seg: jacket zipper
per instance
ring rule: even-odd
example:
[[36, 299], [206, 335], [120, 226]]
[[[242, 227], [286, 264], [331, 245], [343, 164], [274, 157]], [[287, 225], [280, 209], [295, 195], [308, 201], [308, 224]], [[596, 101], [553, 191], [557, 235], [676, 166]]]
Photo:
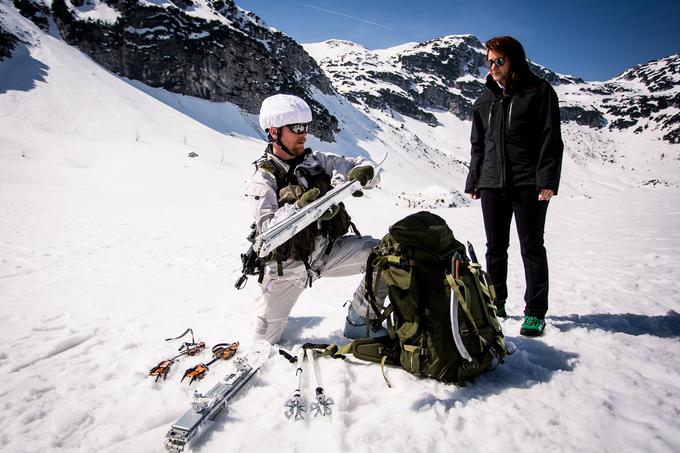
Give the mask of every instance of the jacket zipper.
[[500, 110], [499, 115], [501, 120], [497, 122], [499, 131], [498, 132], [500, 160], [500, 175], [499, 173], [500, 187], [498, 188], [504, 188], [505, 184], [505, 120], [504, 116], [506, 111], [503, 102], [503, 97], [500, 100]]
[[514, 97], [512, 97], [510, 103], [508, 117], [508, 129], [511, 129], [511, 122], [512, 110], [514, 99]]

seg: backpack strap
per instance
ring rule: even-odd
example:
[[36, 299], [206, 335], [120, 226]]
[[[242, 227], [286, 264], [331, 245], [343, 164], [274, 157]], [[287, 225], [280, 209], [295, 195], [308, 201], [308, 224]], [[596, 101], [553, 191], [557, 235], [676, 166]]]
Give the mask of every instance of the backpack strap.
[[451, 288], [451, 291], [454, 291], [460, 307], [461, 308], [473, 331], [480, 341], [482, 349], [487, 341], [481, 336], [471, 313], [460, 290], [461, 285], [467, 294], [469, 290], [462, 279], [455, 279], [452, 274], [447, 274], [446, 279], [447, 282]]
[[[374, 250], [368, 255], [365, 273], [365, 297], [377, 318], [382, 315], [382, 310], [377, 305], [377, 300], [374, 294], [377, 292], [379, 283], [381, 278], [381, 273], [384, 265], [383, 262], [384, 257], [379, 257], [378, 253]], [[375, 283], [373, 280], [374, 271], [376, 274]]]
[[356, 236], [362, 236], [362, 235], [359, 231], [354, 223], [355, 222], [350, 221], [350, 227]]
[[495, 291], [492, 286], [483, 283], [481, 278], [485, 278], [484, 273], [481, 269], [481, 265], [477, 263], [469, 263], [469, 269], [473, 276], [480, 296], [484, 302], [485, 301], [484, 295], [488, 296], [489, 303], [484, 303], [484, 310], [482, 310], [488, 324], [492, 326], [497, 333], [502, 331], [501, 325], [495, 316], [490, 316], [488, 311], [496, 309], [492, 305], [492, 303], [495, 299]]
[[391, 388], [391, 384], [387, 378], [385, 372], [385, 365], [399, 365], [399, 346], [398, 341], [385, 336], [386, 337], [358, 339], [338, 348], [337, 354], [347, 355], [350, 354], [358, 359], [375, 363], [380, 363], [381, 367], [381, 372], [387, 386]]
[[[370, 307], [374, 312], [376, 316], [374, 322], [381, 325], [385, 320], [387, 323], [387, 329], [389, 337], [393, 340], [396, 340], [397, 336], [391, 316], [395, 307], [391, 304], [387, 307], [381, 309], [377, 304], [377, 300], [375, 296], [382, 277], [382, 272], [387, 262], [387, 257], [380, 255], [373, 249], [367, 260], [365, 275], [365, 279], [366, 299], [369, 303]], [[366, 322], [366, 336], [369, 337], [370, 322]], [[374, 271], [376, 275], [375, 282], [373, 282], [373, 275]], [[366, 319], [369, 320], [369, 314], [367, 308]]]
[[[498, 359], [499, 363], [503, 363], [503, 358], [507, 353], [503, 339], [502, 329], [498, 320], [494, 317], [489, 317], [485, 309], [484, 311], [489, 323], [494, 329], [496, 333], [491, 344], [480, 334], [472, 316], [460, 290], [461, 285], [467, 294], [470, 291], [462, 280], [454, 278], [453, 275], [447, 275], [447, 281], [452, 291], [455, 291], [459, 304], [472, 328], [479, 340], [483, 351], [489, 351], [494, 357]], [[481, 288], [477, 290], [483, 290], [483, 284], [475, 277], [476, 284]], [[478, 277], [479, 273], [471, 272]], [[468, 268], [472, 271], [473, 265]]]

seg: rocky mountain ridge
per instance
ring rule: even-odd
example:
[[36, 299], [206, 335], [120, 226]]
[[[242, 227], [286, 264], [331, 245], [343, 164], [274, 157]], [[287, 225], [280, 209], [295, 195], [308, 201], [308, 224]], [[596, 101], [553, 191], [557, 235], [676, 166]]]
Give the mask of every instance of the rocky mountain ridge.
[[[53, 16], [60, 32], [68, 43], [77, 47], [103, 66], [116, 74], [174, 92], [219, 102], [231, 102], [249, 113], [257, 113], [262, 100], [272, 93], [281, 91], [298, 94], [308, 100], [317, 120], [311, 131], [323, 140], [332, 141], [338, 126], [337, 119], [320, 103], [315, 99], [314, 92], [331, 95], [335, 92], [325, 74], [299, 44], [285, 34], [268, 27], [255, 14], [241, 9], [231, 0], [160, 0], [152, 2], [143, 0], [53, 0], [51, 7]], [[40, 0], [20, 0], [35, 3]]]
[[[439, 125], [432, 110], [448, 111], [463, 120], [471, 120], [472, 103], [483, 92], [486, 70], [483, 66], [485, 55], [483, 44], [472, 35], [450, 35], [423, 43], [407, 44], [393, 48], [373, 51], [348, 41], [334, 40], [305, 45], [306, 50], [315, 58], [331, 79], [337, 91], [359, 106], [382, 110], [391, 110], [434, 126]], [[530, 64], [534, 72], [551, 83], [560, 92], [571, 94], [561, 101], [562, 122], [598, 129], [620, 130], [632, 127], [639, 133], [651, 127], [662, 131], [663, 139], [670, 143], [679, 143], [680, 116], [674, 111], [680, 107], [679, 76], [680, 56], [675, 55], [631, 68], [620, 76], [607, 82], [586, 82], [574, 76], [559, 74], [535, 63]], [[648, 119], [652, 119], [657, 123], [652, 126]]]
[[[319, 100], [320, 96], [341, 94], [358, 108], [397, 113], [434, 127], [440, 125], [436, 112], [447, 112], [464, 121], [470, 120], [472, 103], [483, 92], [485, 51], [482, 43], [473, 35], [451, 35], [420, 43], [410, 43], [388, 49], [372, 50], [348, 41], [333, 40], [302, 46], [286, 35], [268, 26], [256, 15], [240, 8], [231, 0], [53, 0], [49, 9], [45, 0], [13, 0], [16, 9], [46, 30], [50, 14], [64, 39], [116, 74], [174, 92], [216, 101], [228, 101], [251, 113], [257, 112], [262, 99], [274, 92], [296, 93], [309, 101], [315, 116], [312, 133], [323, 140], [331, 142], [341, 126], [331, 111]], [[630, 130], [639, 135], [654, 131], [654, 136], [672, 144], [680, 143], [680, 56], [675, 55], [629, 69], [620, 76], [605, 82], [585, 82], [577, 77], [557, 73], [535, 63], [530, 63], [535, 72], [552, 83], [560, 95], [563, 122], [595, 130], [621, 131]], [[0, 31], [0, 57], [10, 55], [16, 39], [11, 33]]]
[[[483, 44], [473, 35], [451, 35], [420, 43], [413, 43], [382, 50], [372, 51], [348, 41], [330, 40], [322, 43], [305, 45], [306, 50], [315, 58], [333, 81], [335, 88], [353, 102], [373, 108], [383, 109], [390, 108], [402, 114], [436, 126], [437, 121], [428, 109], [449, 111], [461, 119], [470, 121], [473, 101], [483, 92], [486, 70], [483, 66], [485, 55]], [[584, 82], [576, 77], [558, 74], [544, 67], [531, 63], [533, 71], [555, 84], [571, 84]]]

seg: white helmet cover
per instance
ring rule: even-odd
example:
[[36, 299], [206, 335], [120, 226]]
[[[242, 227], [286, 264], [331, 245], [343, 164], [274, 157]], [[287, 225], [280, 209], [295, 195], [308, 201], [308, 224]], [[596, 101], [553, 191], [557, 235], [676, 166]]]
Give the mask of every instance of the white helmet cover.
[[302, 99], [294, 95], [278, 94], [266, 98], [262, 103], [259, 116], [260, 127], [265, 130], [274, 127], [278, 128], [289, 124], [308, 123], [312, 121], [312, 114], [309, 105]]

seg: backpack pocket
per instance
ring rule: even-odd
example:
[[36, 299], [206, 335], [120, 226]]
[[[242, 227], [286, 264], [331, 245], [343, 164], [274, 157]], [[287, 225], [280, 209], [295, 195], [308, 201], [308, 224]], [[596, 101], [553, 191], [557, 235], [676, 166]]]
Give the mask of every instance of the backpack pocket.
[[421, 347], [414, 345], [402, 344], [402, 348], [400, 354], [400, 362], [403, 368], [409, 372], [415, 375], [421, 375], [421, 361], [422, 357], [421, 352]]
[[411, 287], [412, 277], [412, 271], [411, 267], [405, 268], [394, 266], [389, 266], [384, 269], [382, 275], [384, 279], [388, 286], [398, 288], [403, 290], [407, 290]]

